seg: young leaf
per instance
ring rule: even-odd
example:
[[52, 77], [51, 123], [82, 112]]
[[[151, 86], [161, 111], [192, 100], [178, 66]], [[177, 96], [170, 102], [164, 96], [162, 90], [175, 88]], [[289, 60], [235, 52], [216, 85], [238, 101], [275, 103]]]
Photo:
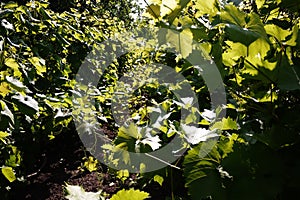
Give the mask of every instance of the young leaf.
[[115, 194], [114, 194], [110, 200], [143, 200], [147, 198], [149, 198], [149, 193], [138, 190], [135, 190], [131, 188], [132, 189], [127, 190], [123, 189], [119, 191]]
[[160, 184], [160, 186], [162, 186], [164, 179], [164, 178], [158, 175], [155, 175], [153, 179], [154, 181]]
[[1, 172], [2, 170], [2, 173], [6, 178], [9, 182], [12, 182], [16, 180], [15, 174], [12, 168], [13, 167], [2, 167]]
[[221, 122], [217, 122], [210, 128], [212, 129], [227, 130], [237, 130], [238, 128], [237, 124], [234, 120], [229, 117], [227, 118], [223, 118]]
[[10, 135], [10, 134], [6, 132], [0, 131], [0, 139], [2, 142], [6, 144], [5, 138]]

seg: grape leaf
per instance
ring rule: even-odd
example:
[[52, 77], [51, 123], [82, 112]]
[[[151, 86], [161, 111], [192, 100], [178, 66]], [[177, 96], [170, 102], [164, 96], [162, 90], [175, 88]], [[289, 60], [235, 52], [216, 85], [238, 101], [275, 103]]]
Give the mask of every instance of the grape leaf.
[[[217, 169], [220, 163], [221, 156], [217, 150], [217, 146], [212, 143], [212, 144], [205, 142], [198, 145], [192, 149], [187, 152], [189, 153], [185, 156], [183, 164], [184, 168], [185, 185], [188, 189], [189, 193], [192, 197], [192, 199], [200, 199], [212, 196], [213, 199], [224, 199], [225, 195], [224, 194], [225, 190], [222, 187], [221, 181], [221, 177]], [[204, 152], [205, 157], [201, 156]]]
[[223, 118], [221, 122], [217, 122], [210, 128], [212, 129], [227, 130], [237, 130], [238, 128], [237, 124], [234, 120], [229, 117], [227, 118]]
[[254, 13], [246, 14], [239, 10], [238, 9], [238, 8], [233, 5], [228, 4], [230, 5], [225, 6], [225, 9], [221, 12], [220, 17], [223, 23], [225, 23], [225, 32], [229, 40], [236, 42], [239, 42], [247, 46], [248, 46], [253, 42], [259, 38], [263, 38], [267, 39], [267, 35], [262, 22], [257, 14]]
[[195, 17], [197, 18], [202, 16], [206, 14], [207, 14], [211, 17], [216, 15], [218, 11], [217, 6], [218, 5], [216, 0], [207, 0], [203, 1], [195, 1], [195, 7], [198, 11], [196, 13]]
[[179, 32], [169, 29], [167, 32], [166, 38], [167, 42], [171, 43], [182, 56], [184, 58], [188, 57], [188, 55], [192, 52], [193, 48], [192, 44], [193, 42], [193, 34], [190, 29], [184, 29], [183, 31]]
[[131, 188], [132, 189], [127, 190], [123, 189], [119, 191], [115, 194], [114, 194], [110, 200], [143, 200], [149, 197], [149, 193], [138, 190], [135, 190]]

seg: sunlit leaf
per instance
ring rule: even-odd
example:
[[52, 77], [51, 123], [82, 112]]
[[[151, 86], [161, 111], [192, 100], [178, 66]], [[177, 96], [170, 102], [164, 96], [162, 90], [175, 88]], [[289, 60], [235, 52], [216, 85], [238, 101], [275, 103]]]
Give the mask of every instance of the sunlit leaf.
[[42, 59], [37, 57], [32, 57], [28, 59], [32, 64], [33, 65], [36, 67], [36, 71], [38, 75], [42, 75], [42, 73], [46, 72], [45, 60]]
[[207, 14], [211, 17], [216, 15], [218, 11], [217, 6], [218, 4], [216, 0], [208, 0], [204, 1], [195, 1], [196, 4], [195, 7], [198, 11], [196, 13], [195, 17], [200, 17], [206, 14]]
[[5, 64], [6, 65], [12, 69], [14, 70], [14, 74], [16, 77], [20, 77], [22, 74], [19, 70], [19, 65], [16, 61], [15, 59], [11, 58], [6, 58], [4, 62]]
[[237, 130], [238, 128], [237, 124], [234, 120], [229, 117], [227, 118], [223, 118], [221, 122], [217, 122], [210, 128], [212, 129], [227, 130]]
[[16, 180], [16, 177], [14, 172], [12, 168], [13, 167], [2, 167], [1, 172], [2, 170], [2, 173], [9, 182], [12, 182]]
[[216, 113], [213, 111], [206, 109], [203, 110], [205, 111], [201, 113], [201, 116], [206, 120], [210, 122], [214, 120], [216, 117]]
[[7, 83], [3, 82], [0, 84], [0, 94], [3, 98], [4, 97], [11, 91], [9, 88]]
[[123, 189], [122, 189], [112, 196], [111, 200], [143, 200], [149, 197], [149, 193], [138, 190], [132, 189], [127, 190]]
[[163, 0], [160, 8], [160, 16], [163, 17], [168, 14], [172, 12], [177, 7], [178, 1], [179, 0]]
[[183, 31], [179, 32], [169, 29], [167, 33], [166, 38], [167, 42], [173, 45], [176, 49], [182, 56], [184, 58], [188, 57], [188, 55], [192, 52], [193, 46], [192, 47], [193, 39], [193, 34], [190, 29], [184, 29]]
[[156, 175], [155, 175], [153, 179], [154, 181], [158, 183], [162, 186], [164, 179], [162, 176]]
[[6, 143], [5, 138], [10, 135], [10, 134], [6, 132], [0, 131], [0, 139], [5, 145]]

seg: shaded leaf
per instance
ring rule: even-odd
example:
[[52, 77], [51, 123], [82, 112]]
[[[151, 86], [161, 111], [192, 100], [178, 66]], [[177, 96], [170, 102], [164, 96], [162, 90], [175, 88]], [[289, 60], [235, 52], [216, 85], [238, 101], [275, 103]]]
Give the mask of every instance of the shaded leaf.
[[253, 42], [259, 38], [261, 37], [263, 38], [267, 38], [266, 32], [264, 28], [263, 24], [258, 15], [254, 13], [246, 14], [239, 10], [233, 5], [227, 5], [224, 10], [224, 11], [221, 12], [220, 16], [222, 20], [225, 24], [225, 32], [227, 36], [230, 40], [235, 42], [239, 42], [247, 46], [248, 46]]

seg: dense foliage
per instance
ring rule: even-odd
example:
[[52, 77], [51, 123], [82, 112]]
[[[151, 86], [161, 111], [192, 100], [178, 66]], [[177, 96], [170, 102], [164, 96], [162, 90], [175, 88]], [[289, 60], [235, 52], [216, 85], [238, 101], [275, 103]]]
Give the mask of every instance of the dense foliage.
[[238, 122], [238, 130], [224, 131], [218, 143], [206, 158], [199, 158], [202, 143], [192, 148], [185, 157], [183, 163], [184, 169], [185, 185], [193, 199], [198, 199], [210, 197], [214, 199], [284, 199], [294, 194], [299, 186], [297, 182], [299, 162], [295, 158], [299, 157], [299, 119], [297, 115], [299, 111], [299, 91], [300, 87], [299, 70], [299, 8], [296, 1], [270, 1], [266, 0], [246, 1], [239, 3], [229, 3], [225, 1], [171, 1], [156, 1], [148, 7], [148, 11], [157, 25], [163, 27], [176, 28], [183, 32], [187, 30], [191, 31], [193, 39], [198, 41], [212, 57], [222, 74], [227, 93], [227, 114]]
[[[73, 0], [67, 7], [52, 4], [57, 1], [26, 1], [1, 3], [0, 16], [1, 23], [0, 30], [0, 50], [1, 55], [0, 62], [1, 73], [0, 71], [1, 121], [0, 127], [1, 149], [0, 158], [2, 173], [0, 187], [1, 191], [13, 189], [15, 182], [22, 181], [29, 175], [34, 172], [40, 167], [36, 160], [45, 150], [45, 146], [58, 134], [74, 130], [70, 109], [72, 105], [71, 97], [74, 84], [74, 77], [78, 69], [94, 43], [100, 42], [109, 37], [113, 32], [117, 32], [129, 26], [130, 18], [128, 14], [118, 17], [121, 12], [131, 12], [132, 4], [121, 1], [115, 4], [97, 1], [82, 1]], [[120, 8], [125, 3], [127, 7]]]
[[[299, 10], [298, 1], [282, 0], [230, 1], [202, 0], [153, 0], [149, 3], [140, 26], [155, 31], [157, 26], [166, 32], [159, 38], [166, 44], [173, 44], [173, 49], [167, 45], [158, 47], [159, 40], [154, 39], [143, 44], [143, 48], [130, 52], [115, 59], [105, 71], [92, 71], [103, 76], [95, 86], [87, 82], [77, 84], [75, 76], [88, 55], [104, 47], [99, 44], [112, 36], [127, 29], [137, 34], [137, 41], [141, 35], [133, 31], [130, 13], [133, 6], [126, 1], [90, 1], [72, 0], [68, 1], [38, 1], [1, 3], [0, 18], [0, 94], [1, 98], [0, 133], [0, 164], [2, 175], [0, 179], [0, 191], [14, 191], [14, 183], [23, 181], [34, 169], [37, 156], [43, 153], [43, 148], [58, 135], [67, 132], [93, 133], [97, 137], [98, 125], [108, 127], [115, 135], [107, 135], [101, 158], [112, 165], [108, 170], [124, 182], [129, 176], [129, 168], [139, 172], [134, 184], [137, 189], [121, 190], [111, 199], [125, 199], [135, 194], [147, 199], [148, 195], [155, 199], [286, 199], [294, 197], [300, 187], [299, 180], [300, 130], [298, 114], [300, 110], [300, 69]], [[213, 60], [219, 70], [225, 87], [227, 103], [211, 108], [211, 90], [206, 83], [215, 81], [213, 76], [208, 80], [201, 72], [205, 66], [193, 66], [190, 61], [198, 52], [209, 61]], [[147, 162], [136, 165], [128, 152], [150, 153], [167, 145], [176, 136], [180, 140], [172, 148], [174, 155], [188, 149], [175, 163], [167, 163], [160, 154], [152, 161], [168, 164], [165, 168], [151, 172], [147, 171]], [[164, 73], [163, 68], [154, 63], [168, 65], [185, 78], [176, 83], [163, 84], [154, 79], [144, 81], [153, 73]], [[67, 185], [68, 199], [78, 199], [81, 194], [98, 198], [101, 193], [89, 193], [78, 187]], [[100, 163], [90, 156], [83, 164], [88, 171], [95, 171]], [[199, 107], [191, 97], [180, 98], [178, 93], [185, 88], [191, 89], [198, 99]], [[131, 35], [116, 39], [131, 46]], [[92, 97], [96, 104], [86, 108], [87, 97]], [[84, 119], [82, 126], [74, 125], [77, 119]], [[116, 103], [123, 102], [125, 98], [124, 108]], [[112, 52], [106, 52], [105, 56], [110, 57]], [[168, 80], [169, 73], [161, 78]], [[97, 64], [98, 60], [87, 60]], [[114, 118], [117, 111], [118, 123]], [[115, 94], [125, 94], [124, 98]], [[116, 171], [122, 165], [124, 169]], [[146, 39], [152, 38], [150, 33]], [[118, 49], [118, 43], [113, 48]]]

